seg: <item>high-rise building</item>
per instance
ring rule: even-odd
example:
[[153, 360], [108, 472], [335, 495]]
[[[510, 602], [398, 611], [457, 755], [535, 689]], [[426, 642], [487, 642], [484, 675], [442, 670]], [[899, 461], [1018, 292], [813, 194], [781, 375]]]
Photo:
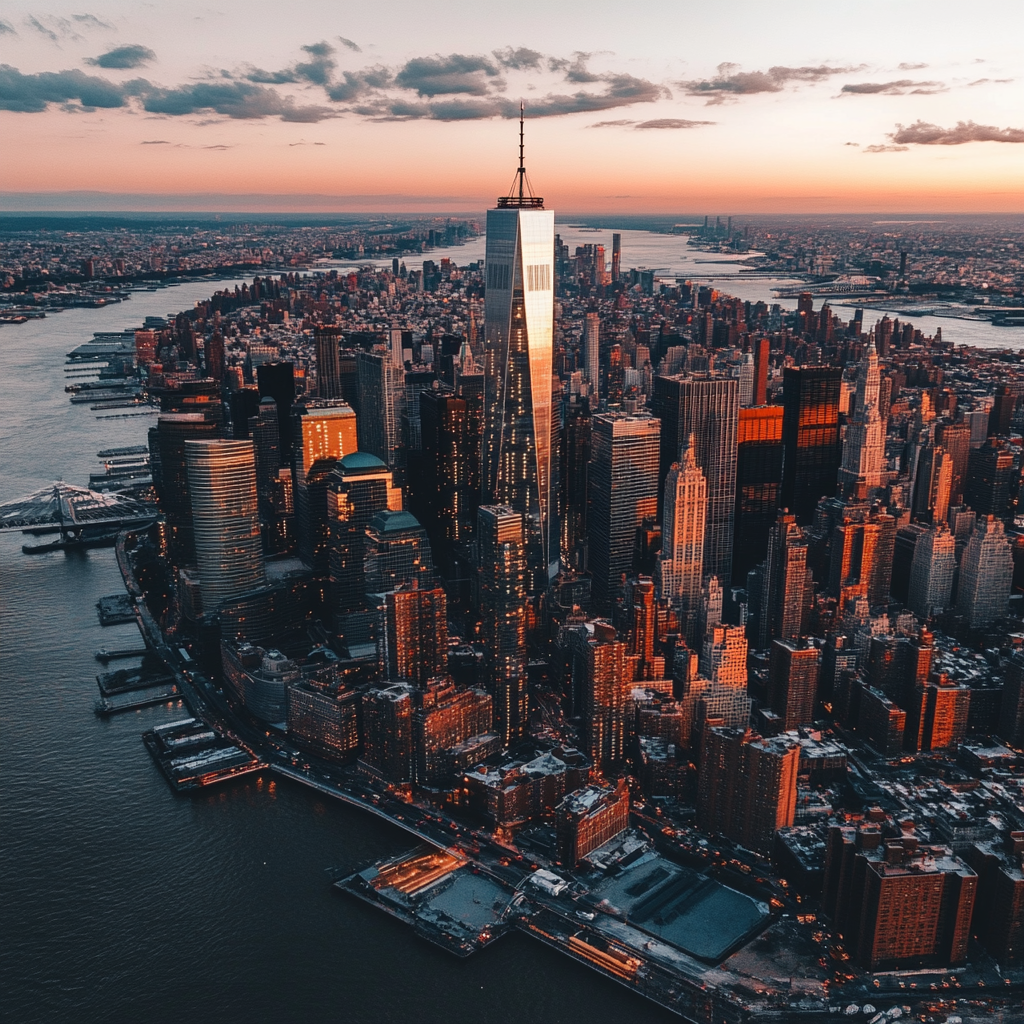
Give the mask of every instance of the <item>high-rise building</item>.
[[762, 572], [760, 603], [754, 640], [759, 649], [767, 648], [772, 638], [794, 639], [804, 635], [809, 605], [808, 594], [812, 574], [808, 562], [808, 546], [803, 531], [797, 524], [794, 516], [783, 510], [770, 534], [768, 553]]
[[764, 856], [771, 856], [777, 830], [792, 825], [795, 817], [800, 747], [786, 737], [763, 738], [747, 730], [724, 727], [707, 728], [703, 740], [697, 799], [697, 823], [702, 830], [721, 834]]
[[435, 559], [447, 576], [452, 576], [455, 548], [473, 535], [480, 492], [481, 402], [477, 399], [439, 390], [429, 390], [419, 395], [422, 442], [422, 457], [414, 491], [416, 502], [431, 539]]
[[363, 607], [366, 593], [364, 560], [367, 528], [375, 515], [386, 510], [400, 511], [402, 504], [401, 489], [394, 487], [392, 474], [381, 460], [367, 453], [358, 452], [342, 457], [333, 472], [328, 491], [328, 514], [331, 550], [329, 564], [332, 603], [338, 612], [347, 612]]
[[594, 394], [599, 394], [601, 390], [600, 385], [600, 313], [592, 312], [586, 315], [584, 334], [584, 368], [587, 381], [591, 384]]
[[274, 399], [278, 416], [279, 455], [281, 466], [290, 466], [293, 437], [291, 412], [295, 397], [294, 366], [291, 362], [271, 362], [258, 365], [256, 369], [259, 392], [262, 398], [270, 397]]
[[1024, 745], [1024, 655], [1016, 652], [1008, 659], [1005, 673], [998, 724], [998, 735], [1014, 746]]
[[950, 504], [955, 505], [962, 502], [967, 476], [971, 434], [969, 424], [963, 422], [947, 423], [939, 423], [936, 428], [936, 443], [942, 446], [952, 459], [952, 475], [950, 487]]
[[752, 407], [753, 400], [755, 369], [754, 356], [750, 351], [743, 354], [738, 376], [739, 384], [739, 398], [740, 408]]
[[524, 516], [527, 541], [528, 586], [531, 593], [542, 592], [557, 570], [559, 537], [552, 531], [552, 406], [554, 263], [554, 212], [543, 208], [543, 199], [529, 194], [522, 154], [522, 120], [520, 124], [520, 164], [515, 187], [487, 213], [485, 323], [485, 381], [482, 494], [484, 502], [512, 507]]
[[636, 531], [646, 517], [654, 518], [657, 508], [657, 476], [660, 422], [650, 416], [621, 413], [605, 413], [592, 416], [592, 452], [590, 466], [588, 524], [590, 565], [593, 578], [593, 606], [600, 611], [609, 611], [620, 589], [622, 578], [631, 571]]
[[508, 745], [526, 734], [529, 716], [526, 647], [526, 546], [523, 514], [510, 506], [481, 505], [479, 509], [477, 531], [478, 566], [477, 570], [478, 602], [487, 669], [493, 686], [496, 724], [504, 743]]
[[877, 352], [874, 347], [869, 347], [868, 353], [859, 367], [854, 412], [847, 426], [839, 479], [840, 492], [847, 497], [867, 498], [882, 486], [885, 457], [886, 422], [880, 413], [879, 402], [880, 375]]
[[945, 846], [922, 846], [912, 832], [888, 828], [886, 837], [880, 824], [866, 823], [859, 827], [833, 826], [828, 835], [824, 874], [824, 910], [833, 920], [851, 954], [869, 970], [903, 969], [920, 966], [955, 966], [965, 962], [977, 884], [977, 874]]
[[945, 524], [941, 523], [933, 526], [918, 538], [913, 554], [908, 591], [908, 607], [923, 621], [935, 614], [942, 612], [950, 605], [954, 575], [956, 568], [955, 539]]
[[812, 723], [816, 716], [816, 701], [821, 658], [820, 651], [803, 640], [775, 639], [771, 646], [768, 686], [769, 703], [774, 713], [779, 717], [784, 731]]
[[735, 515], [733, 553], [733, 582], [744, 582], [747, 574], [765, 559], [769, 534], [776, 520], [780, 503], [783, 460], [782, 427], [783, 410], [781, 406], [762, 406], [740, 409], [738, 418]]
[[842, 376], [842, 369], [820, 366], [786, 367], [783, 378], [783, 436], [784, 452], [782, 502], [802, 525], [811, 523], [818, 500], [836, 493], [838, 471], [840, 466], [839, 399]]
[[688, 643], [693, 644], [702, 638], [696, 637], [696, 621], [702, 582], [707, 501], [707, 486], [705, 478], [696, 461], [693, 443], [684, 447], [680, 461], [673, 463], [665, 480], [662, 529], [662, 551], [658, 566], [658, 579], [661, 595], [676, 606]]
[[571, 402], [564, 407], [564, 425], [559, 449], [561, 466], [559, 475], [560, 493], [560, 521], [562, 533], [561, 547], [563, 559], [568, 566], [580, 573], [588, 568], [587, 536], [588, 480], [591, 451], [591, 418], [588, 403]]
[[381, 636], [378, 643], [379, 655], [379, 674], [381, 679], [404, 680], [423, 688], [429, 679], [446, 674], [447, 668], [447, 603], [443, 588], [419, 589], [412, 586], [404, 586], [383, 596]]
[[621, 765], [626, 753], [627, 731], [627, 698], [638, 673], [640, 657], [629, 652], [629, 645], [617, 639], [613, 627], [603, 623], [597, 623], [593, 634], [587, 641], [584, 654], [586, 675], [583, 705], [587, 752], [594, 764], [603, 771], [610, 771]]
[[567, 868], [574, 868], [584, 857], [609, 841], [625, 829], [629, 822], [629, 791], [625, 780], [620, 780], [614, 787], [609, 785], [592, 785], [567, 795], [555, 808], [557, 845], [560, 863]]
[[367, 525], [364, 552], [364, 573], [367, 598], [381, 599], [384, 594], [408, 586], [432, 590], [435, 580], [433, 560], [426, 532], [418, 521], [408, 511], [388, 510], [377, 512]]
[[737, 436], [739, 405], [738, 381], [734, 378], [721, 378], [678, 375], [654, 377], [653, 413], [661, 419], [659, 489], [663, 489], [670, 468], [678, 459], [683, 443], [692, 435], [695, 439], [694, 456], [706, 479], [708, 500], [705, 531], [704, 572], [716, 576], [724, 583], [732, 581], [732, 559], [736, 490]]
[[961, 559], [959, 581], [957, 589], [957, 612], [966, 617], [971, 628], [987, 627], [1006, 614], [1013, 579], [1013, 560], [1002, 522], [993, 515], [979, 516]]
[[259, 521], [254, 447], [251, 441], [219, 440], [185, 441], [185, 450], [192, 507], [197, 563], [204, 611], [213, 613], [223, 604], [252, 591], [266, 582]]
[[965, 502], [980, 516], [990, 515], [1005, 521], [1009, 514], [1015, 474], [1020, 472], [1016, 467], [1013, 451], [991, 437], [981, 446], [970, 451], [964, 495]]
[[612, 253], [611, 280], [613, 284], [618, 283], [621, 275], [621, 233], [613, 233], [612, 238]]
[[318, 324], [314, 332], [316, 353], [317, 393], [321, 399], [330, 400], [343, 398], [342, 390], [340, 356], [341, 328]]
[[896, 534], [896, 522], [893, 517], [878, 510], [877, 506], [850, 503], [844, 504], [833, 498], [836, 524], [831, 531], [829, 562], [829, 595], [839, 600], [839, 608], [845, 608], [850, 598], [865, 595], [871, 607], [883, 604], [888, 598], [891, 583], [892, 563]]
[[752, 344], [754, 357], [754, 376], [751, 406], [760, 407], [767, 405], [767, 387], [770, 358], [770, 338], [762, 336], [754, 339]]
[[387, 350], [379, 345], [373, 352], [357, 352], [356, 363], [360, 395], [360, 414], [358, 418], [358, 436], [359, 450], [377, 457], [391, 469], [399, 486], [404, 483], [405, 455], [401, 433], [405, 399], [405, 372], [403, 367], [395, 364]]
[[362, 709], [364, 744], [360, 764], [374, 774], [392, 783], [406, 783], [412, 781], [414, 750], [413, 736], [414, 688], [410, 683], [386, 683], [362, 694]]
[[917, 470], [912, 505], [913, 514], [919, 521], [935, 523], [945, 522], [948, 516], [953, 474], [953, 460], [941, 446], [927, 444], [920, 450], [917, 461]]
[[981, 943], [1000, 964], [1019, 962], [1024, 958], [1024, 832], [1013, 831], [994, 840], [975, 843], [967, 853], [967, 860], [978, 875], [978, 886], [972, 924], [974, 932]]
[[747, 665], [748, 644], [744, 627], [714, 624], [706, 632], [704, 637], [700, 665], [701, 674], [715, 683], [746, 690], [748, 676]]

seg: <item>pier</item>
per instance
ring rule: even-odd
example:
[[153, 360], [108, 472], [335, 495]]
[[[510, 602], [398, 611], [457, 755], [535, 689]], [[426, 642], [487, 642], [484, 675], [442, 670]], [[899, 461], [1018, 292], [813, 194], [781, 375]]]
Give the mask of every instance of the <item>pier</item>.
[[108, 663], [109, 661], [144, 656], [149, 649], [145, 647], [139, 648], [126, 648], [109, 650], [105, 648], [101, 648], [95, 652], [95, 656], [96, 660], [104, 664]]

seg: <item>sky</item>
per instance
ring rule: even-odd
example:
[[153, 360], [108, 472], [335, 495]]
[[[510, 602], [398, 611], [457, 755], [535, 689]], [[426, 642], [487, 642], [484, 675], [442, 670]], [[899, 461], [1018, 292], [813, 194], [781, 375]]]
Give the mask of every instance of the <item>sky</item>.
[[856, 5], [806, 0], [650, 0], [644, 4], [560, 0], [501, 2], [303, 0], [303, 4], [177, 0], [173, 3], [5, 1], [0, 14], [0, 209], [130, 209], [454, 211], [482, 211], [510, 189], [517, 162], [518, 108], [526, 103], [527, 171], [534, 188], [556, 210], [581, 213], [691, 213], [1024, 212], [1024, 2], [1020, 0], [861, 0]]

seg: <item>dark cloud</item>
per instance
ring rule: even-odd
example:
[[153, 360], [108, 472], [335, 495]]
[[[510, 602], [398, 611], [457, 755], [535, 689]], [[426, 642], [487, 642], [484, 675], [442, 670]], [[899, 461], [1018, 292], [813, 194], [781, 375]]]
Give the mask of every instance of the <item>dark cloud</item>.
[[390, 70], [382, 65], [368, 67], [356, 72], [344, 71], [340, 79], [331, 84], [327, 90], [329, 98], [336, 102], [352, 102], [374, 91], [386, 89], [392, 84], [393, 76]]
[[338, 37], [338, 39], [345, 47], [355, 52], [362, 52], [362, 48], [358, 44], [351, 40], [344, 37]]
[[883, 83], [850, 83], [842, 85], [841, 94], [846, 95], [929, 95], [941, 92], [947, 91], [945, 85], [940, 82], [902, 79]]
[[84, 14], [75, 14], [71, 17], [82, 26], [87, 29], [91, 28], [95, 29], [112, 30], [114, 26], [103, 21], [91, 14], [86, 13]]
[[712, 121], [679, 119], [675, 118], [663, 118], [639, 122], [636, 126], [636, 130], [657, 129], [689, 129], [702, 126], [714, 125], [717, 122]]
[[145, 46], [137, 44], [130, 44], [116, 47], [95, 58], [86, 58], [85, 63], [107, 69], [131, 69], [139, 67], [155, 59], [156, 55], [153, 50]]
[[618, 119], [616, 120], [605, 120], [589, 125], [590, 128], [617, 127], [629, 126], [638, 123], [632, 119]]
[[337, 63], [333, 58], [336, 49], [327, 42], [321, 42], [301, 47], [310, 56], [310, 60], [296, 64], [294, 68], [295, 75], [314, 84], [326, 87], [330, 84]]
[[1024, 143], [1024, 129], [1014, 128], [998, 128], [994, 126], [980, 125], [972, 121], [961, 121], [951, 128], [945, 128], [919, 120], [910, 126], [897, 125], [897, 130], [889, 136], [895, 145], [960, 145], [972, 142]]
[[6, 20], [0, 19], [0, 34], [17, 34], [13, 26], [8, 22]]
[[207, 150], [211, 150], [220, 151], [227, 150], [234, 147], [228, 145], [222, 144], [214, 144], [201, 147], [202, 149]]
[[539, 52], [525, 47], [515, 48], [509, 46], [502, 49], [494, 50], [493, 55], [498, 64], [502, 67], [512, 70], [536, 70], [540, 68], [543, 55]]
[[900, 152], [907, 151], [910, 147], [903, 145], [891, 145], [877, 144], [864, 147], [862, 151], [865, 153], [879, 153]]
[[319, 106], [298, 106], [289, 98], [283, 97], [272, 89], [246, 82], [219, 83], [215, 82], [200, 82], [173, 89], [152, 88], [143, 98], [143, 106], [146, 112], [178, 116], [210, 111], [232, 119], [256, 119], [275, 116], [286, 122], [315, 123], [335, 115], [330, 108]]
[[77, 100], [83, 107], [114, 108], [125, 106], [130, 86], [137, 86], [137, 82], [119, 86], [101, 78], [88, 75], [78, 69], [25, 75], [9, 65], [0, 65], [0, 109], [30, 113], [41, 112], [51, 103], [65, 103]]
[[415, 91], [422, 97], [458, 94], [485, 96], [500, 73], [498, 66], [486, 57], [470, 55], [452, 54], [445, 56], [415, 58], [407, 62], [395, 75], [395, 83], [401, 87]]
[[924, 63], [903, 62], [898, 65], [898, 70], [907, 71], [920, 70], [928, 67], [928, 64]]
[[551, 58], [549, 62], [550, 69], [564, 72], [567, 81], [579, 84], [588, 84], [597, 82], [601, 80], [601, 76], [590, 71], [586, 65], [593, 54], [582, 51], [576, 51], [571, 61], [563, 59]]
[[692, 96], [705, 96], [709, 105], [721, 103], [728, 99], [743, 95], [780, 92], [789, 84], [796, 82], [818, 82], [835, 75], [860, 70], [856, 67], [835, 67], [824, 65], [813, 67], [797, 67], [775, 66], [765, 71], [742, 72], [737, 64], [727, 62], [717, 65], [717, 76], [711, 79], [682, 81], [677, 84]]
[[30, 16], [25, 19], [28, 26], [48, 38], [54, 42], [58, 41], [58, 34], [52, 28], [45, 26], [35, 17]]

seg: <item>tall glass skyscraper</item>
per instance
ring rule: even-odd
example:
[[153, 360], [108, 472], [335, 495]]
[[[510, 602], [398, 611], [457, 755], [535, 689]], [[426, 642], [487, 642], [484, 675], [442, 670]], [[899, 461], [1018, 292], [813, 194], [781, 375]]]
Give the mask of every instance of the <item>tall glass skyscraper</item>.
[[524, 515], [527, 531], [528, 589], [534, 593], [544, 590], [558, 568], [558, 534], [553, 527], [552, 482], [552, 369], [553, 359], [554, 213], [543, 208], [543, 199], [529, 194], [522, 155], [522, 121], [520, 127], [520, 165], [514, 189], [487, 213], [485, 331], [485, 383], [482, 492], [485, 503], [507, 505]]

